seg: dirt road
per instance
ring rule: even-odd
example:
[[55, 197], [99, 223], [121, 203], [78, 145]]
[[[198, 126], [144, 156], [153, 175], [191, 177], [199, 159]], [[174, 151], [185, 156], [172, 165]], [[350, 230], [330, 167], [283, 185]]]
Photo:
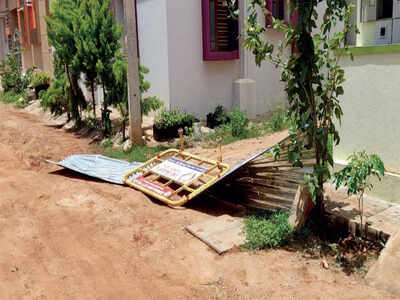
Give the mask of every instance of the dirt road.
[[[184, 210], [174, 210], [154, 202], [135, 190], [84, 178], [41, 162], [43, 158], [58, 160], [75, 153], [91, 153], [91, 147], [88, 140], [77, 137], [47, 124], [37, 116], [0, 104], [0, 299], [119, 299], [350, 299], [388, 299], [390, 296], [368, 287], [354, 278], [332, 270], [321, 269], [319, 260], [305, 260], [300, 254], [281, 251], [250, 253], [236, 251], [219, 256], [184, 230], [185, 226], [208, 218], [212, 215], [230, 213], [229, 208], [213, 202], [194, 202]], [[269, 144], [273, 139], [264, 138], [260, 140], [245, 141], [249, 148], [254, 150], [255, 145]]]

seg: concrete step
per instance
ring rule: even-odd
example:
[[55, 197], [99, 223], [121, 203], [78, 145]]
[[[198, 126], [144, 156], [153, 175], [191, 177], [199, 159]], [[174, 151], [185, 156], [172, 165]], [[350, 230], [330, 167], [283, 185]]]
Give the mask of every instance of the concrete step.
[[378, 260], [375, 264], [369, 271], [365, 279], [368, 284], [376, 288], [388, 291], [396, 296], [400, 296], [400, 282], [399, 278], [400, 270], [400, 231], [390, 237], [385, 247], [382, 251]]

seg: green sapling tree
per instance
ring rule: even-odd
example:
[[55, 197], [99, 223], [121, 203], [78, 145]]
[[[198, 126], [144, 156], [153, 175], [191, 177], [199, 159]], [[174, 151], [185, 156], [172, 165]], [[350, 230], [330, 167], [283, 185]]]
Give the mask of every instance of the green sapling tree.
[[[354, 27], [350, 22], [352, 8], [346, 0], [292, 0], [287, 2], [292, 15], [298, 14], [298, 22], [286, 22], [271, 17], [273, 29], [266, 29], [265, 24], [260, 24], [259, 11], [266, 15], [272, 15], [266, 8], [265, 0], [250, 0], [248, 7], [248, 16], [244, 46], [254, 54], [256, 63], [259, 67], [263, 61], [268, 60], [276, 67], [281, 69], [281, 79], [284, 83], [288, 99], [288, 116], [292, 119], [290, 131], [292, 135], [289, 150], [289, 159], [294, 166], [301, 166], [302, 150], [307, 149], [314, 149], [316, 157], [312, 175], [306, 178], [307, 185], [316, 204], [315, 214], [320, 217], [324, 211], [323, 200], [323, 184], [331, 177], [330, 168], [333, 164], [332, 142], [338, 144], [340, 140], [336, 125], [341, 119], [343, 113], [338, 99], [343, 95], [344, 72], [339, 63], [340, 56], [338, 50], [347, 51], [346, 36]], [[284, 35], [284, 39], [276, 46], [265, 37], [266, 30], [273, 30], [281, 31]], [[326, 6], [325, 12], [319, 16], [317, 8], [323, 1]], [[339, 22], [344, 24], [342, 31], [335, 31], [335, 27]], [[285, 49], [293, 49], [288, 57]], [[298, 137], [306, 135], [305, 143]]]
[[337, 189], [342, 186], [347, 188], [347, 194], [357, 196], [361, 226], [361, 233], [363, 233], [363, 212], [364, 208], [363, 201], [364, 194], [367, 190], [371, 190], [373, 186], [370, 178], [375, 177], [381, 180], [381, 178], [385, 173], [385, 169], [384, 164], [378, 155], [374, 154], [369, 155], [364, 151], [351, 154], [348, 158], [348, 164], [340, 171], [335, 173], [333, 178]]

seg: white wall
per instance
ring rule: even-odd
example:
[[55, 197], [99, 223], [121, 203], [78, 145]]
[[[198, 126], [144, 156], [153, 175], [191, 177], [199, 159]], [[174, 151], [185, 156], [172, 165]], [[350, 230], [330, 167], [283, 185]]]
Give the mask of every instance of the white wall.
[[[222, 105], [229, 109], [232, 107], [234, 92], [233, 84], [237, 78], [250, 78], [256, 81], [256, 111], [260, 114], [272, 111], [278, 106], [286, 103], [286, 95], [284, 91], [284, 85], [280, 80], [280, 71], [265, 60], [260, 68], [255, 65], [253, 55], [246, 51], [241, 51], [241, 60], [221, 61], [203, 61], [201, 0], [138, 0], [139, 39], [142, 64], [150, 68], [150, 74], [147, 78], [152, 82], [151, 94], [159, 96], [164, 102], [169, 103], [171, 108], [178, 108], [194, 114], [202, 119], [218, 105]], [[284, 38], [283, 33], [268, 30], [265, 38], [277, 44], [279, 40]], [[260, 14], [260, 24], [264, 24], [264, 17]], [[240, 22], [242, 26], [246, 14]], [[325, 11], [322, 6], [320, 12]]]
[[375, 54], [355, 56], [354, 62], [347, 57], [341, 62], [345, 72], [346, 82], [344, 86], [345, 93], [341, 101], [344, 114], [340, 131], [341, 143], [335, 150], [335, 160], [345, 160], [350, 153], [356, 150], [364, 150], [377, 153], [384, 161], [386, 168], [400, 172], [400, 57], [400, 53], [392, 54]]
[[[248, 77], [254, 79], [256, 82], [256, 96], [257, 100], [256, 107], [258, 114], [261, 115], [275, 110], [279, 106], [285, 105], [287, 100], [287, 96], [284, 90], [284, 83], [280, 79], [281, 70], [275, 67], [267, 60], [262, 63], [260, 67], [256, 66], [253, 54], [251, 53], [247, 53], [248, 67]], [[277, 45], [280, 39], [284, 39], [284, 34], [273, 30], [268, 30], [265, 38]]]
[[228, 108], [232, 106], [233, 90], [233, 83], [239, 77], [240, 65], [238, 60], [226, 61], [203, 61], [202, 28], [202, 12], [200, 0], [168, 0], [167, 7], [168, 46], [170, 78], [170, 96], [172, 108], [181, 108], [196, 115], [202, 119], [205, 119], [207, 113], [214, 110], [217, 105], [221, 104]]
[[151, 83], [151, 89], [149, 90], [149, 94], [159, 97], [168, 108], [170, 104], [170, 93], [169, 80], [170, 72], [168, 64], [168, 46], [167, 23], [167, 0], [137, 0], [138, 27], [140, 58], [141, 64], [149, 68], [151, 72], [144, 77]]

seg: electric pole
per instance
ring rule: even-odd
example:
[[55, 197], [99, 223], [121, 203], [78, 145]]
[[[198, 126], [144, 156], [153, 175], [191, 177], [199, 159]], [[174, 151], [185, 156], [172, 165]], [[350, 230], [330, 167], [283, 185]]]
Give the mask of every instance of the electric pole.
[[139, 85], [139, 62], [137, 42], [137, 34], [136, 27], [137, 23], [136, 14], [136, 0], [123, 0], [124, 7], [125, 29], [126, 33], [125, 46], [127, 60], [128, 64], [128, 90], [129, 112], [130, 134], [130, 138], [132, 145], [144, 145], [142, 126], [142, 122], [140, 100], [141, 99]]

